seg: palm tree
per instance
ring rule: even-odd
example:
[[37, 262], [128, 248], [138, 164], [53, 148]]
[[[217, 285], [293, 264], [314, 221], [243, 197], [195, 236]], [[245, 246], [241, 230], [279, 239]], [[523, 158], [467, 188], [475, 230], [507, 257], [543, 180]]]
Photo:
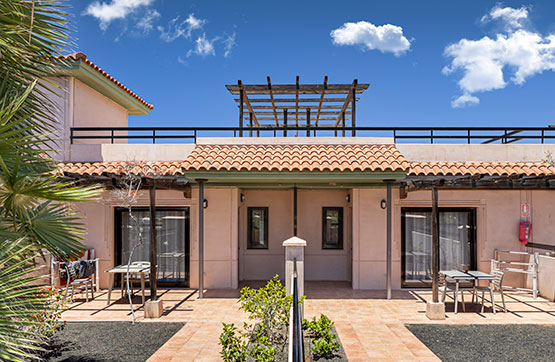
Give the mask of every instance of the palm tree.
[[44, 1], [0, 0], [0, 346], [0, 360], [21, 361], [34, 355], [44, 337], [32, 325], [37, 324], [36, 311], [49, 306], [47, 297], [38, 292], [38, 287], [31, 283], [36, 280], [28, 275], [36, 268], [36, 257], [43, 255], [45, 251], [62, 258], [75, 256], [83, 249], [82, 236], [84, 231], [77, 216], [72, 212], [69, 203], [94, 199], [99, 190], [95, 187], [81, 188], [67, 182], [59, 182], [54, 161], [48, 156], [55, 141], [52, 135], [56, 125], [55, 105], [49, 101], [48, 78], [60, 62], [59, 57], [70, 46], [69, 27], [64, 7], [57, 2], [49, 0]]

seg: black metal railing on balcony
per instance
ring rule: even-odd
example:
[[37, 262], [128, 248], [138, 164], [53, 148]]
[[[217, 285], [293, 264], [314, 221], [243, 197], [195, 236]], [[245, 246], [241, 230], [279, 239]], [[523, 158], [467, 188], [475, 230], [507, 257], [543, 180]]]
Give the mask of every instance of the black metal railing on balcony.
[[198, 137], [219, 137], [223, 136], [244, 137], [280, 137], [295, 136], [299, 137], [334, 136], [392, 137], [396, 143], [466, 143], [470, 144], [479, 143], [485, 144], [492, 143], [555, 143], [555, 126], [543, 127], [347, 127], [321, 126], [316, 127], [300, 126], [269, 126], [256, 128], [242, 127], [74, 127], [69, 131], [71, 144], [78, 140], [105, 140], [115, 144], [120, 140], [144, 140], [154, 143], [162, 141], [171, 141], [181, 143], [195, 143]]

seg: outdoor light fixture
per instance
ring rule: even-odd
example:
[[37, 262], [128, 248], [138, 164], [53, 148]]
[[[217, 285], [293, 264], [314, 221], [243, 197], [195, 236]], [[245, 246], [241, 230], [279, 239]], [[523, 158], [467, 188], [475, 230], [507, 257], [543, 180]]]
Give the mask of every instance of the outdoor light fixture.
[[245, 198], [245, 196], [242, 192], [240, 195], [240, 201], [243, 202], [244, 202]]
[[387, 201], [384, 199], [382, 199], [380, 203], [380, 205], [382, 209], [386, 209], [387, 205]]
[[208, 201], [209, 200], [205, 199], [203, 201], [203, 208], [205, 208], [205, 210], [208, 206]]
[[348, 194], [347, 193], [346, 198], [347, 203], [350, 203], [351, 201], [351, 196], [352, 195]]

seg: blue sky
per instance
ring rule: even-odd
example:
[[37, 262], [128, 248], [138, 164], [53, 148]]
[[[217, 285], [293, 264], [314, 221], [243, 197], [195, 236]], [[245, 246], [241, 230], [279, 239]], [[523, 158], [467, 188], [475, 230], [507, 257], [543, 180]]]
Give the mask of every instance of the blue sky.
[[86, 53], [89, 58], [146, 100], [156, 106], [149, 116], [131, 116], [131, 126], [236, 126], [238, 121], [238, 112], [232, 97], [223, 86], [241, 80], [245, 83], [265, 83], [268, 74], [274, 83], [294, 83], [297, 74], [303, 83], [321, 83], [327, 74], [331, 83], [350, 83], [355, 78], [371, 86], [358, 103], [357, 124], [369, 126], [544, 126], [555, 122], [555, 1], [518, 2], [466, 1], [243, 1], [105, 0], [98, 1], [70, 1], [76, 32], [76, 50]]

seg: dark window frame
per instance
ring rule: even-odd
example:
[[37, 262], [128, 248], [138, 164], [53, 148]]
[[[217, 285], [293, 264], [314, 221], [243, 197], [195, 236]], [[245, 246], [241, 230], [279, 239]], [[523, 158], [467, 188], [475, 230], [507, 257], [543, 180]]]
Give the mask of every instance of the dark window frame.
[[[430, 282], [408, 281], [405, 279], [406, 267], [406, 229], [405, 216], [407, 212], [432, 212], [432, 207], [402, 207], [401, 210], [401, 287], [414, 289], [421, 288], [430, 288], [433, 284]], [[477, 270], [477, 207], [440, 207], [439, 212], [469, 212], [469, 221], [473, 227], [469, 230], [470, 248], [470, 270]], [[462, 286], [470, 286], [465, 283], [461, 283]]]
[[[343, 236], [344, 238], [344, 218], [343, 207], [322, 207], [322, 249], [329, 250], [344, 250]], [[338, 211], [338, 219], [339, 217], [338, 224], [339, 225], [338, 238], [339, 238], [337, 246], [327, 244], [326, 235], [326, 219], [328, 211]]]
[[[189, 287], [191, 279], [190, 261], [191, 257], [191, 211], [189, 206], [156, 206], [156, 211], [181, 211], [185, 212], [185, 231], [184, 240], [186, 253], [185, 254], [185, 272], [188, 277], [183, 282], [167, 282], [157, 281], [157, 285], [163, 287]], [[122, 214], [130, 210], [126, 207], [114, 207], [114, 266], [126, 264], [128, 262], [122, 260], [122, 229], [121, 227], [123, 219]], [[132, 212], [141, 211], [148, 211], [150, 207], [140, 206], [132, 207]], [[121, 278], [115, 278], [115, 286], [120, 286]], [[149, 285], [149, 279], [145, 278], [146, 285]]]
[[[247, 250], [269, 250], [269, 237], [268, 239], [269, 233], [268, 229], [269, 221], [269, 208], [260, 206], [261, 207], [247, 207]], [[253, 224], [252, 215], [252, 211], [258, 211], [262, 210], [264, 213], [264, 238], [265, 244], [261, 246], [253, 246], [253, 233], [252, 228]], [[258, 242], [257, 245], [261, 245]]]

